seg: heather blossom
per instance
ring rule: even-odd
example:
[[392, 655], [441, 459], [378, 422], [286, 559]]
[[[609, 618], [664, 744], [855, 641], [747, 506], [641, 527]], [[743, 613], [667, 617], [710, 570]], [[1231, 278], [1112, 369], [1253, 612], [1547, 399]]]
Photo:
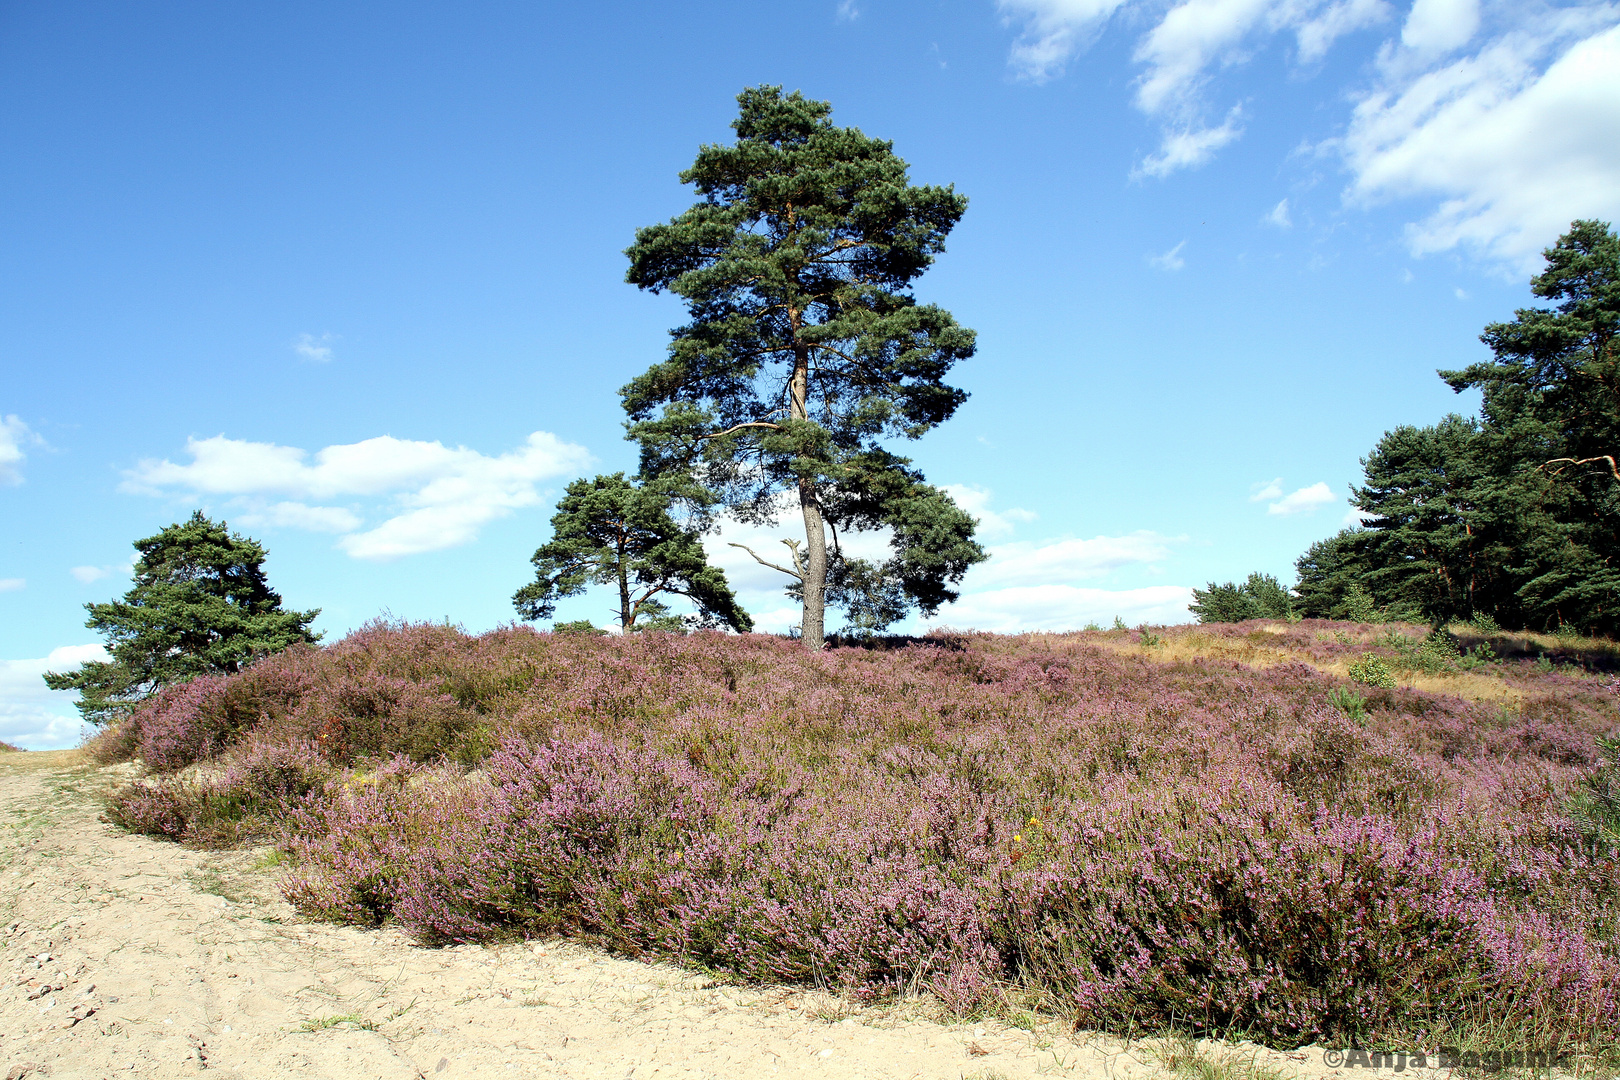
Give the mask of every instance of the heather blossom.
[[1620, 1021], [1619, 870], [1614, 850], [1567, 811], [1600, 764], [1600, 739], [1616, 725], [1614, 694], [1590, 675], [1502, 665], [1500, 701], [1396, 688], [1365, 689], [1356, 719], [1330, 704], [1329, 691], [1349, 684], [1332, 669], [1370, 647], [1343, 624], [1308, 622], [1266, 630], [1267, 667], [1197, 653], [1188, 640], [1242, 645], [1255, 627], [1169, 629], [1153, 658], [1107, 633], [1005, 637], [949, 633], [895, 647], [806, 652], [787, 640], [755, 635], [581, 637], [507, 628], [472, 637], [442, 626], [374, 624], [332, 645], [273, 656], [241, 674], [167, 690], [107, 737], [108, 753], [141, 757], [155, 773], [114, 800], [112, 815], [132, 828], [197, 843], [269, 838], [293, 856], [286, 894], [306, 913], [366, 925], [397, 923], [428, 944], [571, 934], [629, 954], [685, 958], [750, 979], [825, 985], [863, 998], [926, 989], [961, 1011], [1022, 999], [1099, 1028], [1181, 1023], [1278, 1042], [1446, 1035], [1471, 1022], [1585, 1040], [1611, 1038]]

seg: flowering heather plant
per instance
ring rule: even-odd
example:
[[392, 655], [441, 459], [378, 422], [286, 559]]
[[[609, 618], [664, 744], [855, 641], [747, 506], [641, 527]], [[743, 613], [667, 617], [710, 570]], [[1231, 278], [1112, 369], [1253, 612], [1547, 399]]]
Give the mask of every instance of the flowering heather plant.
[[[1611, 1039], [1620, 1021], [1620, 862], [1571, 809], [1609, 761], [1598, 740], [1615, 726], [1615, 696], [1594, 678], [1497, 666], [1514, 706], [1399, 688], [1368, 690], [1355, 721], [1327, 703], [1342, 681], [1322, 669], [1368, 649], [1339, 624], [1310, 621], [1280, 627], [1167, 628], [1150, 657], [1121, 635], [944, 635], [894, 648], [806, 650], [767, 636], [548, 635], [514, 627], [471, 638], [446, 627], [373, 625], [333, 645], [274, 659], [231, 679], [168, 694], [132, 718], [126, 744], [160, 769], [202, 759], [206, 768], [147, 781], [120, 797], [114, 817], [137, 829], [189, 840], [228, 835], [221, 806], [239, 806], [236, 830], [274, 829], [296, 860], [287, 895], [308, 913], [372, 926], [391, 920], [433, 943], [568, 933], [624, 951], [689, 958], [752, 979], [820, 984], [867, 996], [924, 987], [960, 1010], [988, 1006], [1007, 992], [1034, 994], [1080, 1023], [1111, 1028], [1172, 1021], [1252, 1033], [1271, 1042], [1412, 1037], [1475, 1021], [1586, 1040]], [[1194, 639], [1218, 646], [1267, 648], [1267, 668], [1197, 651]]]

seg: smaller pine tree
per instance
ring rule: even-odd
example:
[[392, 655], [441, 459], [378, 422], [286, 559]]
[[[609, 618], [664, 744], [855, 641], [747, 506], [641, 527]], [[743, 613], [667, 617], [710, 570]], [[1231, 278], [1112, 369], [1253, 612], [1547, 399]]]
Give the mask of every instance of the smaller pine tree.
[[139, 701], [163, 688], [206, 674], [233, 673], [257, 659], [301, 643], [314, 643], [321, 636], [308, 630], [320, 609], [300, 612], [281, 609], [282, 597], [269, 587], [262, 567], [268, 552], [255, 540], [229, 532], [225, 522], [213, 522], [198, 511], [189, 519], [136, 542], [135, 584], [119, 601], [86, 604], [91, 617], [85, 625], [103, 635], [111, 660], [86, 662], [77, 672], [44, 674], [45, 681], [52, 690], [75, 690], [80, 696], [77, 707], [88, 722], [101, 725], [127, 714]]

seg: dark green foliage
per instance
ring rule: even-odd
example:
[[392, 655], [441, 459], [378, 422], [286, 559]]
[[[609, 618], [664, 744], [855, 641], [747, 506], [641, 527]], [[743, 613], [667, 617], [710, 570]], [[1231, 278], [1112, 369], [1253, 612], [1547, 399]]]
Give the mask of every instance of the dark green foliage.
[[1613, 633], [1620, 629], [1620, 479], [1612, 461], [1620, 452], [1620, 359], [1615, 356], [1615, 332], [1620, 326], [1620, 239], [1603, 222], [1579, 221], [1545, 253], [1548, 268], [1531, 282], [1534, 294], [1559, 302], [1551, 309], [1520, 309], [1512, 322], [1489, 325], [1480, 339], [1493, 351], [1493, 360], [1440, 374], [1456, 391], [1477, 388], [1484, 394], [1480, 419], [1449, 416], [1433, 427], [1400, 427], [1386, 434], [1364, 462], [1366, 483], [1354, 491], [1356, 505], [1373, 517], [1365, 529], [1349, 530], [1313, 546], [1298, 562], [1302, 611], [1314, 617], [1347, 617], [1351, 586], [1358, 584], [1387, 615], [1415, 612], [1436, 627], [1450, 620], [1489, 617], [1502, 627]]
[[256, 541], [227, 531], [226, 523], [210, 521], [198, 510], [187, 522], [168, 526], [157, 535], [136, 541], [135, 585], [119, 601], [85, 605], [91, 616], [86, 625], [104, 637], [111, 660], [84, 663], [77, 672], [45, 674], [45, 682], [53, 689], [79, 691], [77, 707], [88, 722], [99, 725], [127, 714], [136, 703], [163, 688], [207, 674], [235, 673], [260, 658], [294, 645], [319, 640], [308, 628], [320, 611], [283, 611], [280, 596], [268, 587], [262, 567], [267, 551]]
[[1252, 572], [1242, 586], [1230, 582], [1223, 585], [1210, 582], [1206, 590], [1194, 589], [1194, 603], [1188, 607], [1201, 623], [1237, 622], [1260, 618], [1288, 619], [1294, 616], [1294, 601], [1289, 592], [1274, 576]]
[[[740, 94], [735, 145], [705, 145], [682, 178], [704, 199], [668, 223], [638, 230], [626, 280], [646, 290], [674, 292], [686, 301], [690, 322], [673, 331], [668, 357], [622, 389], [631, 437], [641, 445], [642, 473], [667, 486], [700, 515], [724, 511], [748, 523], [772, 523], [795, 498], [806, 523], [802, 553], [795, 541], [790, 566], [756, 559], [789, 575], [804, 606], [803, 639], [810, 648], [822, 644], [824, 603], [844, 605], [857, 629], [881, 628], [913, 606], [930, 613], [957, 595], [950, 587], [985, 553], [972, 539], [973, 521], [902, 459], [881, 448], [884, 438], [917, 438], [951, 416], [967, 395], [942, 381], [953, 364], [974, 353], [974, 335], [938, 306], [917, 304], [908, 286], [930, 265], [967, 204], [951, 187], [912, 186], [891, 144], [830, 123], [830, 105], [759, 86]], [[894, 557], [879, 564], [854, 565], [840, 555], [838, 531], [892, 528]]]
[[1330, 689], [1327, 696], [1329, 703], [1351, 721], [1364, 724], [1368, 716], [1365, 696], [1343, 687], [1335, 687]]
[[[670, 514], [671, 499], [659, 490], [627, 480], [622, 472], [571, 482], [552, 519], [553, 538], [533, 554], [536, 580], [515, 593], [514, 604], [524, 619], [551, 618], [557, 599], [582, 594], [591, 583], [617, 586], [619, 623], [624, 630], [651, 629], [680, 630], [683, 624], [657, 597], [666, 593], [690, 598], [706, 621], [723, 623], [742, 633], [752, 629], [751, 618], [738, 604], [722, 569], [709, 565], [697, 531], [679, 525]], [[589, 632], [589, 624], [567, 623], [557, 628], [564, 632]]]
[[1610, 851], [1620, 847], [1620, 736], [1601, 737], [1597, 739], [1600, 757], [1596, 767], [1584, 778], [1583, 787], [1570, 799], [1568, 811], [1586, 838], [1595, 845]]

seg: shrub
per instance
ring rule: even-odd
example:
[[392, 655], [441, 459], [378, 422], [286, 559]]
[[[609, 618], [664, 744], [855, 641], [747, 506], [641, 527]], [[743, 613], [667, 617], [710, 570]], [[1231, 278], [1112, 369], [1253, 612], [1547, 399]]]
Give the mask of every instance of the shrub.
[[1370, 687], [1392, 689], [1397, 685], [1394, 675], [1383, 658], [1373, 653], [1367, 653], [1349, 665], [1347, 676], [1354, 681]]
[[1384, 621], [1373, 597], [1360, 583], [1353, 583], [1346, 591], [1344, 598], [1345, 617], [1350, 621], [1360, 623], [1376, 623]]
[[1569, 810], [1583, 837], [1590, 843], [1613, 852], [1620, 848], [1620, 736], [1607, 736], [1598, 739], [1600, 757], [1595, 767], [1582, 779], [1582, 785], [1569, 800]]
[[1367, 714], [1365, 697], [1341, 686], [1330, 689], [1327, 696], [1330, 704], [1348, 719], [1359, 722], [1365, 721]]
[[[1557, 811], [1586, 788], [1614, 707], [1610, 695], [1523, 667], [1508, 672], [1527, 692], [1517, 713], [1411, 690], [1354, 691], [1302, 662], [1257, 669], [1207, 658], [1166, 662], [1109, 650], [1093, 636], [956, 634], [809, 653], [783, 638], [709, 635], [568, 636], [510, 628], [473, 638], [442, 627], [374, 626], [290, 663], [299, 693], [268, 706], [201, 770], [156, 776], [120, 797], [109, 817], [191, 843], [270, 834], [298, 859], [286, 893], [306, 913], [368, 925], [392, 921], [426, 942], [485, 941], [566, 932], [633, 954], [678, 956], [747, 978], [825, 984], [863, 997], [929, 987], [958, 1009], [982, 1008], [1008, 991], [1039, 998], [1078, 1022], [1117, 1029], [1178, 1022], [1291, 1045], [1315, 1039], [1403, 1039], [1474, 1021], [1595, 1039], [1620, 1025], [1615, 909], [1620, 903], [1620, 860], [1583, 839], [1577, 819]], [[1352, 653], [1316, 623], [1268, 636], [1325, 664]], [[467, 754], [406, 752], [419, 729], [398, 716], [454, 708], [440, 730]], [[1244, 642], [1243, 627], [1198, 629], [1205, 641]], [[373, 748], [321, 733], [373, 731]], [[188, 712], [213, 733], [217, 709]]]

